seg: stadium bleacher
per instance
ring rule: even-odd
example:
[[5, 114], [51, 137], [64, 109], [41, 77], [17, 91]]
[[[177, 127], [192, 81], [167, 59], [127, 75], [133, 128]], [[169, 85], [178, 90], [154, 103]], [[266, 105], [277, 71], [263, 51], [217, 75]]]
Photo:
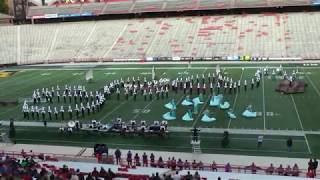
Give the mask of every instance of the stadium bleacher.
[[320, 35], [317, 25], [320, 18], [320, 12], [303, 12], [299, 13], [270, 13], [217, 16], [187, 17], [161, 18], [101, 21], [91, 22], [32, 25], [26, 25], [10, 27], [4, 26], [0, 27], [0, 34], [2, 42], [7, 42], [1, 44], [5, 50], [1, 52], [0, 58], [6, 64], [12, 63], [27, 64], [47, 62], [52, 63], [56, 62], [87, 61], [107, 61], [115, 59], [145, 59], [149, 57], [211, 57], [218, 56], [222, 57], [231, 56], [250, 56], [270, 58], [290, 58], [317, 59], [320, 55], [318, 51]]

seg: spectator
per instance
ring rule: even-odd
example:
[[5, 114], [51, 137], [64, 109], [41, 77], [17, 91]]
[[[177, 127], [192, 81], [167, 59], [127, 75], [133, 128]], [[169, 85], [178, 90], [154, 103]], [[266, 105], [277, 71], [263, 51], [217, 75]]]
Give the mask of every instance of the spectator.
[[274, 172], [274, 167], [272, 163], [270, 165], [266, 170], [266, 174], [272, 175]]
[[176, 170], [176, 161], [174, 157], [172, 157], [171, 164], [171, 168], [172, 170]]
[[252, 170], [251, 171], [252, 174], [256, 174], [257, 170], [262, 168], [256, 166], [254, 162], [251, 162], [253, 163], [249, 166], [246, 166], [246, 169]]
[[152, 180], [161, 180], [161, 179], [158, 172], [157, 172], [155, 176]]
[[166, 163], [167, 168], [170, 169], [171, 167], [171, 158], [169, 156], [168, 159]]
[[96, 178], [97, 177], [99, 176], [99, 172], [97, 170], [95, 166], [92, 172], [91, 171], [92, 176]]
[[136, 153], [134, 158], [135, 162], [135, 166], [140, 166], [140, 158], [138, 154], [139, 153]]
[[163, 179], [165, 180], [173, 180], [173, 179], [170, 174]]
[[216, 171], [217, 173], [217, 166], [214, 160], [211, 165], [211, 169], [212, 171]]
[[190, 171], [188, 171], [186, 177], [185, 175], [184, 180], [193, 180], [193, 177], [190, 173]]
[[117, 166], [120, 162], [121, 158], [121, 151], [118, 149], [117, 148], [115, 152], [116, 162]]
[[179, 157], [177, 164], [178, 169], [181, 170], [183, 169], [183, 162]]
[[292, 148], [293, 142], [291, 137], [289, 137], [287, 141], [287, 147], [289, 152], [291, 152]]
[[78, 176], [74, 173], [76, 172], [72, 172], [72, 174], [69, 180], [79, 180]]
[[198, 171], [196, 171], [193, 178], [195, 180], [200, 180], [201, 179], [199, 174]]
[[218, 180], [221, 180], [221, 177], [218, 177]]
[[318, 166], [318, 162], [316, 158], [314, 158], [313, 164], [314, 176], [316, 176], [316, 171]]
[[283, 175], [284, 173], [284, 167], [283, 169], [282, 164], [280, 164], [280, 165], [277, 169], [278, 176], [279, 175]]
[[106, 170], [102, 167], [100, 168], [99, 177], [106, 177], [107, 175], [107, 174]]
[[194, 170], [198, 169], [198, 165], [195, 160], [192, 162], [192, 169]]
[[190, 164], [186, 159], [184, 163], [184, 168], [187, 169], [191, 170], [190, 169]]
[[160, 168], [164, 168], [164, 163], [162, 157], [160, 156], [158, 160], [158, 167]]
[[285, 167], [284, 173], [284, 176], [290, 176], [292, 172], [291, 169], [290, 165], [288, 165], [286, 169]]
[[227, 163], [225, 166], [225, 172], [232, 172], [232, 168], [230, 164], [231, 163]]
[[109, 176], [111, 180], [112, 179], [116, 177], [116, 175], [109, 167], [108, 172], [108, 178]]
[[129, 150], [127, 154], [127, 158], [128, 166], [132, 166], [132, 154], [130, 150]]
[[311, 158], [308, 163], [308, 171], [314, 171], [314, 167], [313, 166], [314, 164]]
[[150, 163], [151, 167], [156, 167], [155, 161], [155, 157], [153, 153], [151, 153], [150, 158]]
[[199, 171], [200, 170], [204, 170], [204, 166], [201, 160], [198, 164]]
[[300, 174], [299, 169], [297, 163], [296, 165], [295, 163], [292, 169], [292, 176], [299, 176], [299, 172]]
[[144, 151], [142, 158], [143, 160], [143, 167], [148, 167], [148, 157]]
[[92, 173], [89, 173], [86, 178], [86, 180], [94, 180], [94, 179], [91, 174]]
[[177, 171], [176, 170], [175, 175], [173, 175], [172, 179], [175, 180], [180, 180], [181, 179], [179, 173], [179, 171]]

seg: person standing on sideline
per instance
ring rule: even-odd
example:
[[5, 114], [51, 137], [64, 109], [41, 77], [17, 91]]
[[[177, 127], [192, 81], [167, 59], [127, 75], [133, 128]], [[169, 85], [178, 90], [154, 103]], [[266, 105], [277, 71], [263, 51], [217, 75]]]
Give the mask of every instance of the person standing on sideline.
[[290, 153], [292, 150], [293, 141], [291, 137], [289, 137], [286, 143], [287, 144], [287, 148]]
[[318, 162], [316, 158], [314, 158], [313, 165], [314, 174], [316, 177], [316, 171], [318, 166]]
[[116, 164], [119, 164], [121, 160], [121, 151], [118, 149], [116, 149], [115, 154], [116, 160]]

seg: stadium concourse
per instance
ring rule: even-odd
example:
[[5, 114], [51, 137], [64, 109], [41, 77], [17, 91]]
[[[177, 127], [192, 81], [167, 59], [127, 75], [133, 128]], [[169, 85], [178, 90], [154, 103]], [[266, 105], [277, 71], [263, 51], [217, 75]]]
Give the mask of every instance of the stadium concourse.
[[0, 50], [1, 64], [24, 64], [91, 61], [136, 60], [156, 59], [163, 57], [172, 59], [179, 59], [183, 57], [206, 58], [218, 57], [222, 59], [238, 59], [238, 56], [244, 56], [264, 58], [285, 58], [318, 59], [320, 55], [318, 50], [320, 34], [318, 27], [320, 16], [320, 12], [298, 12], [294, 13], [287, 12], [283, 13], [270, 13], [225, 15], [160, 18], [132, 19], [82, 22], [74, 22], [54, 24], [45, 24], [10, 26], [0, 26]]
[[[224, 155], [200, 154], [182, 153], [154, 151], [142, 151], [130, 150], [132, 155], [139, 154], [142, 160], [142, 154], [146, 153], [148, 156], [154, 153], [158, 166], [152, 164], [151, 158], [147, 161], [139, 160], [139, 165], [134, 157], [133, 161], [133, 165], [130, 165], [126, 154], [129, 150], [120, 150], [123, 154], [119, 164], [109, 164], [99, 164], [93, 156], [94, 152], [93, 148], [38, 145], [20, 144], [11, 145], [1, 144], [0, 156], [8, 156], [15, 159], [22, 159], [28, 157], [33, 157], [37, 163], [38, 172], [42, 168], [55, 172], [54, 175], [62, 177], [69, 174], [60, 172], [65, 166], [70, 170], [69, 175], [76, 175], [80, 172], [86, 176], [89, 173], [96, 177], [94, 169], [100, 170], [100, 168], [107, 170], [109, 169], [119, 177], [125, 177], [129, 179], [148, 179], [148, 177], [158, 173], [162, 178], [164, 175], [176, 177], [176, 169], [181, 179], [190, 172], [192, 174], [199, 173], [202, 180], [203, 179], [213, 180], [219, 177], [223, 179], [242, 179], [250, 180], [257, 179], [266, 180], [271, 178], [269, 174], [279, 174], [272, 176], [272, 180], [279, 180], [292, 179], [289, 176], [295, 176], [306, 177], [308, 159], [290, 158], [284, 158], [272, 157], [272, 161], [266, 157], [246, 156]], [[173, 165], [170, 159], [177, 159], [190, 162], [189, 169], [184, 164], [181, 169], [179, 164]], [[287, 171], [286, 169], [288, 165], [292, 166], [296, 164], [299, 169], [297, 174], [294, 174], [294, 169]], [[109, 155], [116, 159], [115, 149], [109, 149]], [[158, 157], [162, 157], [164, 164], [163, 166], [159, 165]], [[270, 162], [275, 168], [270, 170]], [[284, 165], [282, 170], [277, 167], [280, 165]], [[293, 179], [306, 179], [294, 177]], [[197, 163], [197, 165], [194, 164], [194, 159]], [[167, 164], [170, 160], [171, 164]], [[214, 167], [212, 162], [214, 162]], [[255, 165], [250, 164], [255, 163]]]

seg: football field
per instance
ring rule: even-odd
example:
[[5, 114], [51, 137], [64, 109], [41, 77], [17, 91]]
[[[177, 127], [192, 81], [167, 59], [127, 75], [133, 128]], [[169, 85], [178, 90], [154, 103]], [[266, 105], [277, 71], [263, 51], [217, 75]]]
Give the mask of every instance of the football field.
[[[281, 78], [277, 75], [275, 80], [270, 76], [263, 76], [259, 87], [250, 88], [251, 79], [258, 69], [268, 67], [269, 72], [278, 68], [280, 64], [259, 64], [237, 65], [221, 64], [219, 68], [235, 81], [240, 80], [242, 84], [245, 79], [248, 83], [248, 88], [246, 92], [242, 86], [240, 91], [235, 93], [220, 91], [223, 95], [225, 101], [229, 102], [237, 117], [236, 119], [230, 119], [225, 110], [215, 107], [209, 106], [211, 96], [208, 90], [203, 96], [204, 104], [199, 106], [198, 114], [193, 115], [194, 120], [189, 122], [182, 121], [182, 117], [189, 108], [180, 104], [187, 96], [180, 90], [176, 93], [170, 90], [168, 99], [164, 98], [149, 100], [145, 101], [143, 96], [139, 94], [135, 102], [131, 95], [127, 101], [122, 93], [119, 101], [113, 93], [101, 111], [79, 119], [84, 122], [94, 119], [107, 123], [119, 117], [128, 122], [133, 119], [137, 121], [146, 120], [149, 124], [156, 120], [162, 121], [162, 115], [169, 111], [163, 106], [173, 99], [177, 102], [176, 120], [169, 121], [169, 127], [172, 134], [166, 139], [155, 142], [152, 136], [151, 140], [144, 140], [139, 137], [132, 141], [122, 137], [104, 138], [100, 136], [94, 140], [98, 142], [106, 142], [110, 144], [121, 144], [128, 148], [133, 145], [151, 149], [170, 149], [178, 151], [191, 151], [189, 128], [193, 126], [204, 128], [201, 136], [203, 152], [216, 153], [250, 154], [265, 155], [296, 156], [305, 157], [316, 156], [320, 153], [318, 140], [320, 131], [319, 115], [320, 111], [320, 65], [300, 64], [292, 65], [282, 64], [283, 70], [290, 74], [294, 71], [298, 72], [297, 77], [308, 84], [305, 93], [288, 95], [274, 91]], [[65, 84], [72, 86], [84, 85], [88, 91], [101, 90], [105, 84], [111, 81], [136, 77], [151, 79], [152, 65], [139, 64], [135, 65], [65, 66], [25, 66], [3, 69], [1, 71], [13, 71], [12, 76], [0, 78], [0, 100], [18, 100], [19, 105], [0, 106], [0, 119], [6, 121], [10, 118], [23, 122], [41, 122], [41, 120], [27, 119], [23, 119], [22, 106], [25, 99], [29, 102], [35, 89], [49, 88], [59, 86], [64, 89]], [[81, 135], [76, 135], [69, 137], [54, 136], [55, 128], [49, 129], [21, 127], [17, 129], [17, 140], [25, 143], [72, 144], [72, 142], [84, 145], [92, 143], [92, 137]], [[215, 72], [217, 64], [198, 64], [193, 66], [183, 65], [154, 65], [157, 79], [164, 78], [173, 79], [199, 75], [200, 76]], [[232, 136], [230, 147], [226, 150], [220, 147], [220, 133], [224, 130], [229, 130]], [[253, 111], [257, 112], [257, 117], [249, 119], [241, 115], [248, 105], [252, 105]], [[256, 137], [260, 134], [266, 134], [264, 149], [256, 150]], [[289, 136], [293, 136], [294, 146], [292, 152], [286, 152], [285, 141]], [[202, 122], [201, 118], [206, 110], [210, 111], [210, 116], [217, 119], [213, 122]], [[89, 83], [85, 81], [85, 74], [89, 69], [93, 69], [93, 82]], [[65, 103], [54, 101], [50, 106], [75, 105], [74, 101]], [[71, 119], [62, 120], [53, 118], [52, 122], [65, 123]], [[33, 136], [39, 132], [44, 135], [38, 138]], [[197, 97], [195, 89], [190, 98]], [[40, 105], [48, 107], [49, 103], [44, 102]], [[47, 121], [49, 127], [51, 121]], [[175, 145], [180, 148], [174, 149]]]

